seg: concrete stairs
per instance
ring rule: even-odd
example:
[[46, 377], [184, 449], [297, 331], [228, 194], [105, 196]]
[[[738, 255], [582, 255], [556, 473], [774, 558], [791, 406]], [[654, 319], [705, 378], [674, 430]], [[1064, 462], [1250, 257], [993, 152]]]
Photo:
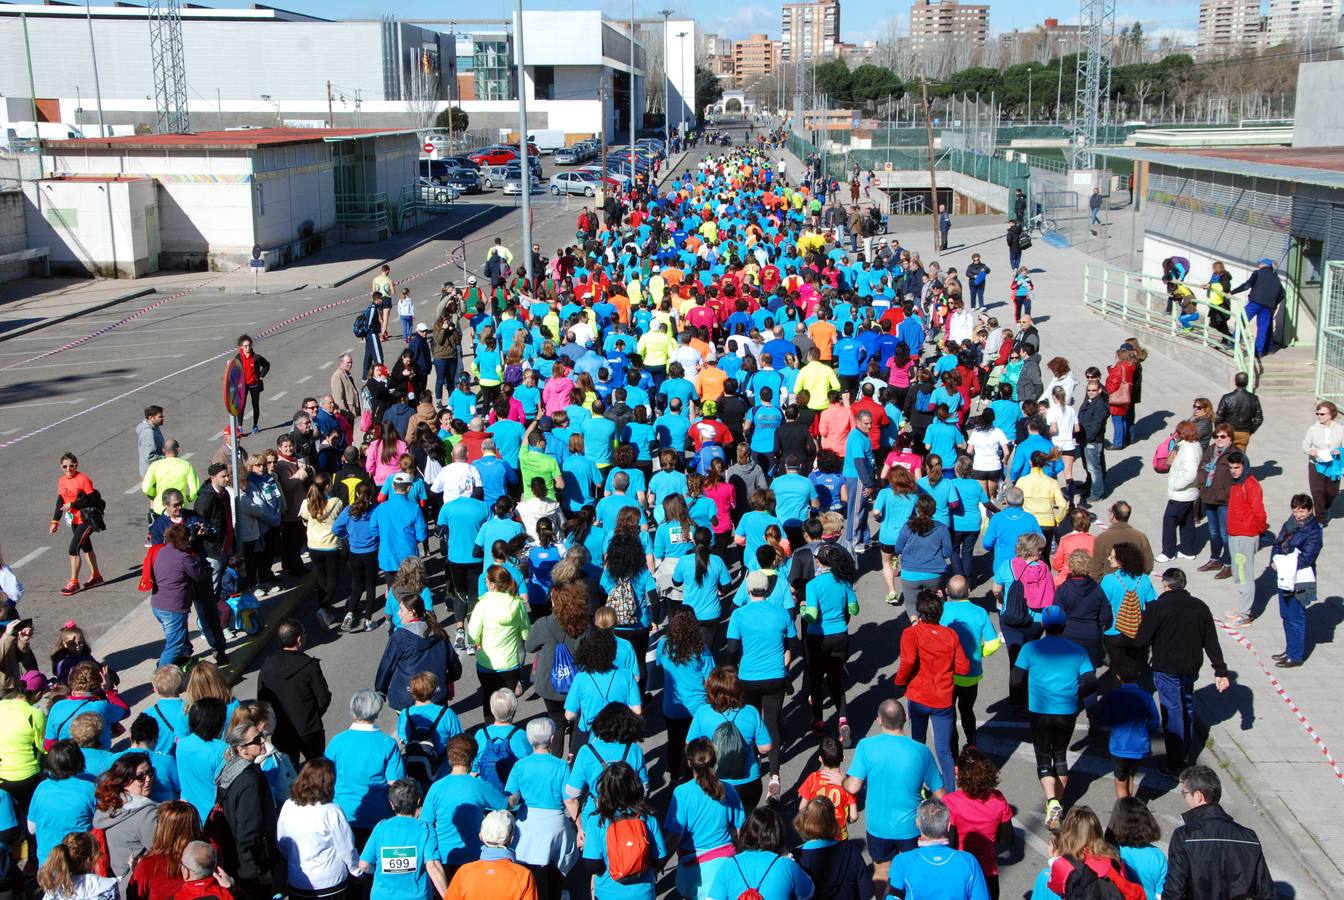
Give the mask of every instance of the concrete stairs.
[[1316, 379], [1316, 348], [1312, 346], [1295, 346], [1281, 349], [1261, 359], [1261, 371], [1259, 375], [1257, 394], [1301, 398], [1310, 397], [1314, 399]]

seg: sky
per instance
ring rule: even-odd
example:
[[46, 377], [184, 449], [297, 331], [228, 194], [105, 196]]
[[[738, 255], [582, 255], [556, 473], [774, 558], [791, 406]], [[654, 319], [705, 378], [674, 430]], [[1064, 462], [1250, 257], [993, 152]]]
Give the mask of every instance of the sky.
[[[476, 0], [470, 4], [429, 0], [397, 0], [382, 4], [364, 0], [269, 0], [269, 4], [298, 12], [331, 18], [376, 18], [389, 14], [408, 21], [420, 17], [441, 19], [459, 15], [481, 18], [512, 16], [515, 4], [509, 0]], [[739, 40], [755, 32], [778, 38], [780, 1], [744, 0], [735, 4], [716, 0], [667, 0], [666, 8], [696, 19], [704, 31]], [[909, 32], [909, 0], [841, 0], [841, 39], [856, 43]], [[1139, 21], [1147, 33], [1155, 37], [1168, 33], [1192, 43], [1198, 15], [1199, 0], [1127, 0], [1119, 7], [1118, 26]], [[1078, 21], [1079, 3], [1031, 0], [990, 0], [990, 27], [993, 32], [1029, 29], [1049, 16], [1066, 23]], [[613, 17], [629, 17], [631, 0], [524, 0], [527, 9], [599, 9]], [[664, 5], [656, 0], [633, 0], [636, 17], [657, 18]], [[243, 0], [197, 0], [205, 5], [223, 7], [250, 6]]]

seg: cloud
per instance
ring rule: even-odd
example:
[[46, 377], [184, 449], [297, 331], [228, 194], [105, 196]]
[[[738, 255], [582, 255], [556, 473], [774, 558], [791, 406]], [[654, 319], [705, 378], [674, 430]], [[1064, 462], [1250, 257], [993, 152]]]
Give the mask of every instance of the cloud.
[[751, 34], [764, 33], [777, 37], [780, 23], [780, 15], [777, 8], [748, 4], [735, 7], [727, 15], [706, 17], [706, 31], [734, 39], [743, 39]]

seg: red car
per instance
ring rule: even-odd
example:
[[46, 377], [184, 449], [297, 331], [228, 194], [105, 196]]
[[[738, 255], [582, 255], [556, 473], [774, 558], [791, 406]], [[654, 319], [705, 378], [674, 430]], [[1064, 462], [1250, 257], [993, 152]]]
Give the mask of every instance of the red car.
[[[468, 158], [480, 165], [503, 165], [517, 160], [519, 156], [518, 149], [515, 145], [494, 145], [496, 146], [483, 147], [469, 154]], [[535, 144], [528, 144], [528, 153], [530, 157], [540, 157], [540, 152]]]

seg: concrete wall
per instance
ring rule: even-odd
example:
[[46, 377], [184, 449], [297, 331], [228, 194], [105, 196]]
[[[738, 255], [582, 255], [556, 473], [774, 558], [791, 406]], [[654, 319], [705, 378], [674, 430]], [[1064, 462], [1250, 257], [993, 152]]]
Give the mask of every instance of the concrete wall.
[[1299, 66], [1292, 143], [1293, 147], [1319, 147], [1344, 145], [1344, 118], [1339, 115], [1339, 98], [1344, 95], [1344, 59], [1321, 62], [1305, 63]]
[[[23, 193], [16, 189], [0, 190], [0, 255], [28, 248]], [[0, 283], [27, 276], [30, 263], [25, 262], [0, 265]]]
[[[939, 171], [936, 176], [939, 189], [951, 189], [956, 193], [996, 211], [1003, 212], [1009, 210], [1009, 192], [1007, 188], [980, 180], [957, 172]], [[878, 183], [882, 188], [922, 188], [928, 191], [929, 177], [927, 171], [897, 170], [892, 172], [876, 171]]]
[[26, 183], [24, 190], [26, 200], [26, 224], [33, 246], [49, 246], [52, 273], [94, 276], [136, 278], [157, 270], [158, 263], [149, 230], [158, 215], [154, 180], [138, 179], [133, 181], [47, 180]]

